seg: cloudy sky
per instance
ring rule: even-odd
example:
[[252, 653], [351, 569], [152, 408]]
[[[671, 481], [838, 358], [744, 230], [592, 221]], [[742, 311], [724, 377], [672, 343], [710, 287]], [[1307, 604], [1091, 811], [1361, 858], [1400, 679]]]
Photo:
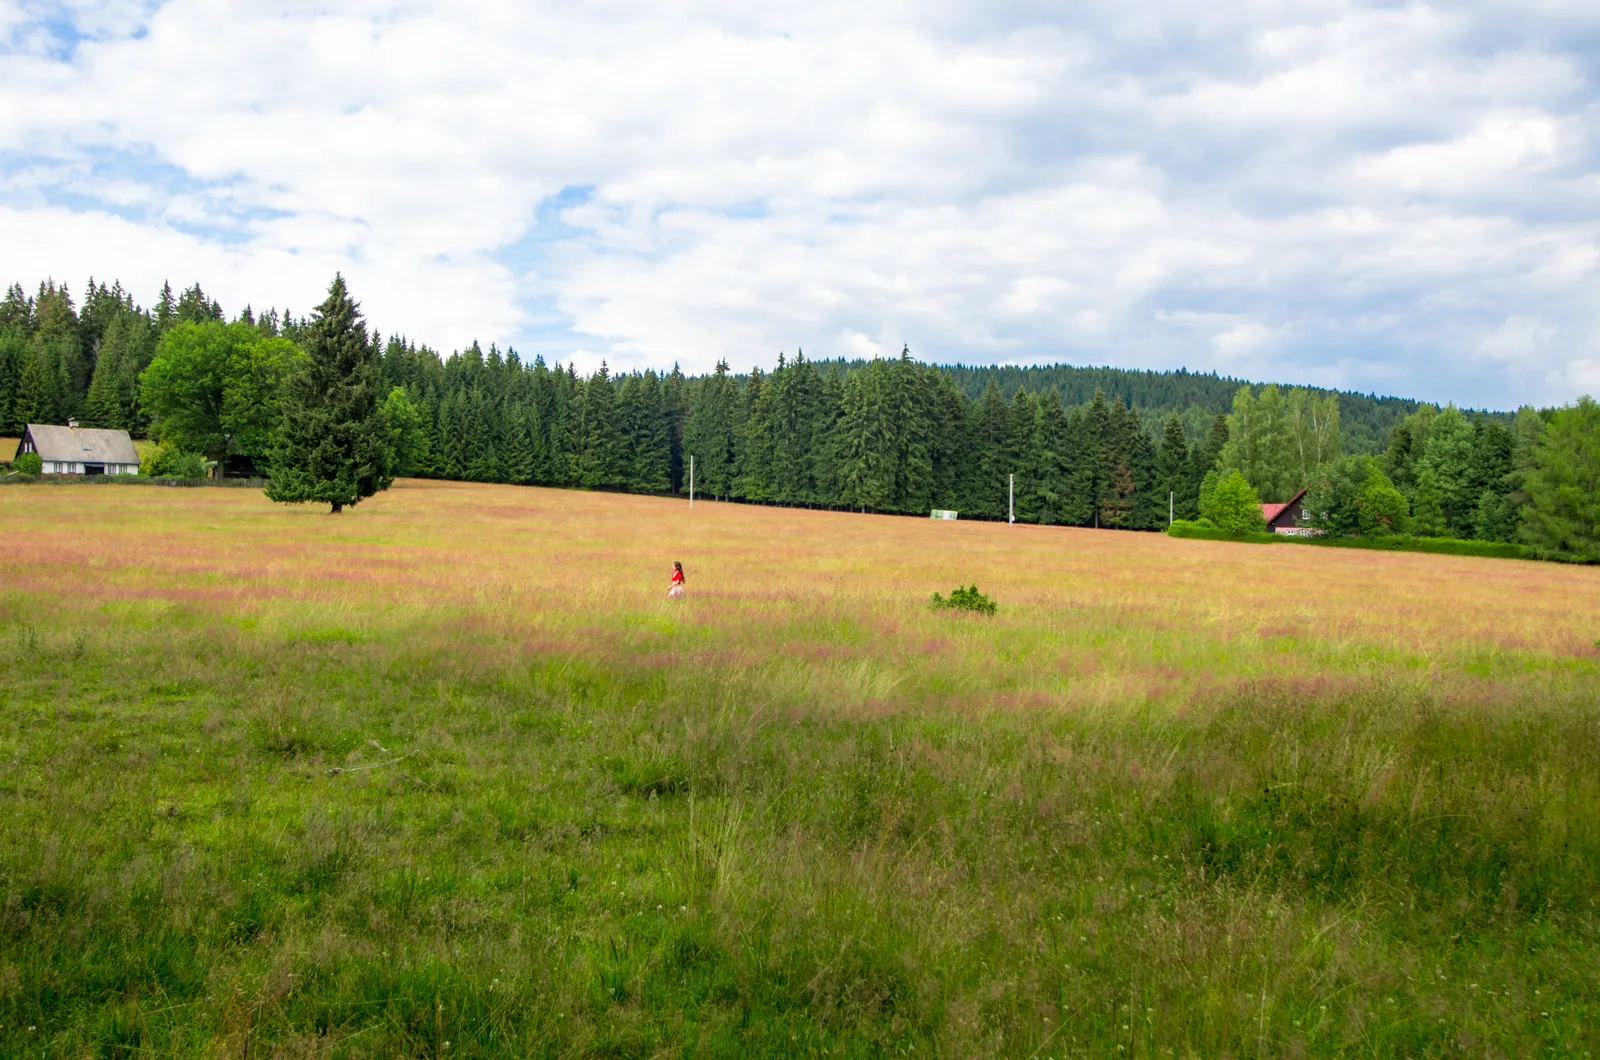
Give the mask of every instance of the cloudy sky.
[[1600, 383], [1600, 3], [1553, 0], [1440, 4], [988, 0], [592, 3], [131, 0], [0, 0], [0, 280], [119, 278], [142, 300], [197, 279], [232, 312], [247, 302], [308, 309], [342, 269], [375, 326], [448, 350], [477, 339], [582, 364], [747, 368], [801, 345], [811, 357], [912, 352], [933, 362], [1064, 362], [1207, 370], [1497, 407], [1567, 401]]

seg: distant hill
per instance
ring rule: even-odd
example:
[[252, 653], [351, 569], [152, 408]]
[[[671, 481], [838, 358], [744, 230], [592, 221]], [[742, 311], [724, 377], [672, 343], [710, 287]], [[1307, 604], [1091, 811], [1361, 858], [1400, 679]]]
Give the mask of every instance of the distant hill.
[[[1252, 382], [1207, 372], [1134, 370], [1105, 367], [1082, 367], [1063, 364], [1040, 366], [971, 366], [960, 364], [940, 367], [970, 399], [978, 399], [992, 378], [1008, 401], [1023, 387], [1037, 393], [1055, 387], [1068, 407], [1089, 404], [1097, 389], [1135, 409], [1145, 426], [1158, 434], [1168, 417], [1176, 412], [1191, 439], [1204, 436], [1216, 414], [1229, 412], [1237, 389]], [[1340, 390], [1340, 426], [1347, 453], [1377, 453], [1386, 446], [1393, 426], [1425, 402], [1410, 399]], [[839, 360], [819, 362], [819, 366], [848, 371], [865, 362]], [[1482, 415], [1509, 422], [1510, 413], [1489, 412]], [[1318, 393], [1329, 393], [1325, 388], [1307, 387]]]

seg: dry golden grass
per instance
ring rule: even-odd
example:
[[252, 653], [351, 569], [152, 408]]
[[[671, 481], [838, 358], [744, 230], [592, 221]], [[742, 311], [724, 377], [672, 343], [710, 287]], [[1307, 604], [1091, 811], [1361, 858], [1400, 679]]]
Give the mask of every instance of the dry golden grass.
[[[479, 630], [463, 650], [635, 658], [643, 664], [780, 668], [831, 687], [841, 707], [935, 702], [1048, 709], [1079, 704], [1185, 698], [1220, 681], [1273, 678], [1323, 682], [1387, 672], [1463, 686], [1566, 672], [1575, 660], [1593, 658], [1600, 627], [1600, 569], [1515, 561], [1175, 540], [1160, 535], [857, 515], [653, 498], [472, 484], [407, 481], [345, 515], [273, 505], [253, 490], [96, 487], [14, 488], [0, 493], [0, 508], [11, 545], [0, 567], [0, 584], [88, 609], [133, 599], [210, 604], [287, 629], [308, 623]], [[1002, 605], [997, 620], [954, 618], [927, 612], [929, 594], [974, 582]], [[685, 563], [690, 596], [680, 605], [663, 599], [672, 560]]]

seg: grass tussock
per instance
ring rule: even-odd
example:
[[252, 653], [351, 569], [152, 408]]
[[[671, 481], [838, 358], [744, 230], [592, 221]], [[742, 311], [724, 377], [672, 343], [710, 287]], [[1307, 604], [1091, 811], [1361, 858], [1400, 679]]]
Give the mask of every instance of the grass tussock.
[[[1600, 1047], [1594, 955], [1600, 947], [1600, 723], [1596, 710], [1596, 571], [1439, 557], [1234, 548], [1200, 541], [702, 506], [531, 490], [443, 485], [403, 488], [335, 521], [219, 491], [14, 491], [0, 498], [16, 546], [0, 568], [0, 1054], [30, 1056], [1016, 1055], [1021, 1056], [1578, 1056]], [[924, 604], [954, 570], [975, 572], [1008, 606], [990, 621], [953, 623]], [[84, 539], [47, 564], [42, 529], [82, 522]], [[684, 558], [692, 596], [669, 607], [663, 558]]]

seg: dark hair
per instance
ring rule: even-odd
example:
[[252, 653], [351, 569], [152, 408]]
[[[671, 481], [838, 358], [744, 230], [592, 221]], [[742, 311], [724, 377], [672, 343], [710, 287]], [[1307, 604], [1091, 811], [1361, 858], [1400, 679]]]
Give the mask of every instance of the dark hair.
[[[681, 577], [683, 573], [682, 563], [678, 561], [674, 561], [673, 565], [675, 570]], [[686, 578], [682, 579], [686, 584]]]

